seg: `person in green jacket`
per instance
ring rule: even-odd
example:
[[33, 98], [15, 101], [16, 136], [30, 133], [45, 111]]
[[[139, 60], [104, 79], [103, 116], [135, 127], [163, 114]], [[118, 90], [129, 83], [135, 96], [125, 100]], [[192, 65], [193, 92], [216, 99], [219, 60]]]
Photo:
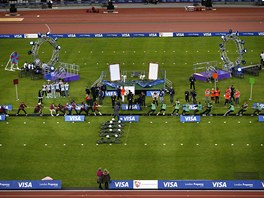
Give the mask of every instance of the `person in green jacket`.
[[190, 108], [189, 103], [188, 102], [185, 106], [185, 108], [183, 110], [182, 115], [185, 115], [186, 113], [189, 114]]
[[164, 100], [162, 104], [161, 103], [161, 108], [159, 112], [158, 111], [157, 116], [161, 113], [163, 112], [163, 115], [167, 114], [166, 113], [166, 103], [165, 105]]
[[231, 115], [229, 114], [233, 112], [234, 112], [235, 108], [233, 104], [234, 103], [231, 103], [228, 110], [224, 115], [225, 116]]
[[153, 101], [150, 106], [150, 109], [148, 113], [146, 114], [150, 115], [155, 112], [157, 107], [156, 108], [156, 103], [157, 102]]
[[196, 110], [195, 108], [194, 113], [194, 115], [197, 115], [195, 114], [202, 111], [202, 106], [201, 102], [197, 102], [199, 103], [195, 105]]
[[180, 101], [177, 99], [174, 106], [174, 109], [171, 115], [173, 116], [176, 111], [176, 114], [177, 116], [180, 109]]

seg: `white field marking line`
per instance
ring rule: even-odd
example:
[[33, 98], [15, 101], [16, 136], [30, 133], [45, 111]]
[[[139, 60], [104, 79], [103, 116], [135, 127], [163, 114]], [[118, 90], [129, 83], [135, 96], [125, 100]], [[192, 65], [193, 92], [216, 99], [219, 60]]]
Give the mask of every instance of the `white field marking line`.
[[45, 24], [45, 25], [48, 29], [48, 33], [49, 31], [51, 34], [51, 30], [49, 26], [47, 25], [49, 24]]
[[127, 144], [127, 140], [129, 135], [131, 123], [129, 123], [128, 131], [127, 132], [124, 144]]

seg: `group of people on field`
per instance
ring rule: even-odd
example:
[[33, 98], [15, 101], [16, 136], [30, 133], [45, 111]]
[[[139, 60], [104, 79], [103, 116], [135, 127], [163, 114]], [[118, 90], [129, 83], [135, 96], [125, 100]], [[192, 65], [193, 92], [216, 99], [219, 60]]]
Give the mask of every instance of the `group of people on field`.
[[104, 189], [109, 189], [109, 184], [111, 180], [110, 174], [108, 170], [106, 169], [102, 170], [102, 168], [98, 168], [97, 173], [97, 182], [99, 185], [99, 189], [103, 189], [103, 185], [104, 187]]

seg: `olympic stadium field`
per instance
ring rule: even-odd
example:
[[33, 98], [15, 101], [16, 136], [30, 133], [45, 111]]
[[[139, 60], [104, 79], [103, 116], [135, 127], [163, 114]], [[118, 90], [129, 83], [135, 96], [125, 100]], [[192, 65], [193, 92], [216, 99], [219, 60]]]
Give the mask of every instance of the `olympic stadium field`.
[[[253, 104], [257, 102], [264, 102], [263, 79], [263, 72], [258, 76], [251, 76], [247, 75], [243, 78], [235, 78], [219, 81], [217, 85], [221, 91], [220, 104], [213, 104], [212, 114], [224, 114], [228, 108], [223, 105], [224, 101], [223, 92], [229, 85], [233, 85], [241, 91], [240, 103], [247, 101], [250, 107], [247, 112], [248, 116], [214, 116], [202, 117], [200, 123], [181, 123], [178, 117], [169, 115], [174, 109], [169, 103], [169, 98], [167, 94], [164, 100], [168, 103], [167, 116], [140, 116], [139, 123], [126, 123], [121, 144], [104, 144], [96, 145], [101, 124], [111, 119], [111, 116], [88, 116], [83, 123], [64, 122], [63, 116], [56, 117], [46, 116], [9, 116], [6, 121], [0, 123], [0, 176], [1, 180], [39, 179], [48, 176], [62, 181], [63, 187], [96, 187], [96, 171], [98, 167], [109, 169], [112, 179], [264, 179], [263, 156], [264, 146], [263, 124], [259, 122], [256, 116], [249, 116], [253, 111]], [[122, 70], [143, 70], [147, 71], [149, 62], [159, 62], [160, 69], [167, 70], [167, 78], [172, 81], [176, 93], [175, 98], [179, 98], [182, 104], [184, 103], [184, 91], [189, 89], [189, 77], [193, 72], [193, 64], [200, 62], [217, 61], [221, 67], [222, 63], [220, 59], [219, 46], [221, 38], [216, 37], [204, 38], [155, 38], [59, 39], [57, 43], [61, 46], [60, 61], [79, 65], [81, 69], [80, 73], [81, 79], [70, 83], [70, 98], [44, 99], [44, 113], [49, 114], [49, 105], [54, 102], [55, 104], [68, 102], [72, 99], [80, 103], [85, 99], [85, 86], [90, 86], [100, 75], [102, 71], [108, 71], [108, 63], [120, 63]], [[18, 78], [18, 71], [14, 72], [5, 71], [4, 68], [12, 52], [16, 51], [20, 54], [19, 65], [22, 66], [25, 61], [32, 62], [32, 57], [26, 53], [31, 49], [28, 39], [0, 39], [0, 63], [1, 67], [0, 80], [0, 104], [12, 104], [14, 109], [10, 114], [15, 114], [20, 102], [24, 101], [28, 105], [27, 112], [33, 114], [33, 108], [37, 103], [38, 91], [45, 80], [32, 80], [28, 78], [19, 78], [18, 93], [19, 101], [16, 101], [15, 88], [12, 80]], [[244, 57], [248, 65], [260, 63], [259, 53], [263, 50], [264, 37], [241, 37], [245, 42], [246, 53]], [[204, 103], [204, 91], [207, 87], [212, 88], [215, 84], [196, 81], [198, 100]], [[39, 56], [44, 62], [50, 59], [52, 48], [44, 43], [39, 52]], [[112, 114], [110, 98], [106, 98], [101, 109], [102, 114]], [[235, 43], [228, 43], [228, 54], [231, 60], [235, 60], [237, 55]], [[252, 100], [248, 100], [250, 96], [250, 85], [248, 80], [255, 77]], [[148, 111], [150, 107], [146, 107], [140, 114]], [[147, 97], [147, 104], [151, 103], [151, 98]], [[240, 106], [236, 106], [236, 113]], [[133, 110], [133, 114], [139, 113]]]

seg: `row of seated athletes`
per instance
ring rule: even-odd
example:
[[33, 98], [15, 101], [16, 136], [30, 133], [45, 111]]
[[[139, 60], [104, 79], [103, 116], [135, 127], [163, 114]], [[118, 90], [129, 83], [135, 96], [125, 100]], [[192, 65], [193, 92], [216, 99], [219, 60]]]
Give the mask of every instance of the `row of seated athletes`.
[[[206, 108], [203, 112], [203, 107], [201, 103], [199, 101], [197, 105], [196, 103], [193, 107], [193, 113], [191, 113], [191, 111], [189, 103], [186, 103], [182, 111], [181, 115], [200, 115], [205, 116], [212, 115], [211, 112], [213, 107], [212, 102], [210, 102], [206, 103]], [[154, 100], [153, 101], [150, 106], [150, 109], [147, 114], [148, 115], [156, 114], [157, 116], [160, 114], [166, 115], [166, 113], [167, 105], [164, 103], [161, 104], [161, 106], [160, 110], [156, 113], [157, 109], [157, 106]], [[173, 110], [171, 114], [172, 116], [174, 115], [178, 116], [179, 114], [181, 105], [179, 100], [176, 100], [175, 104], [174, 105]], [[238, 116], [242, 116], [248, 109], [248, 104], [247, 102], [243, 102], [245, 103], [240, 107], [238, 112], [235, 114]], [[235, 112], [235, 107], [231, 101], [229, 108], [228, 106], [228, 110], [224, 113], [224, 116], [227, 116], [234, 112]], [[253, 113], [250, 115], [259, 115], [262, 110], [262, 106], [258, 103], [257, 103]]]
[[38, 91], [38, 95], [39, 103], [43, 103], [43, 98], [50, 98], [65, 97], [69, 97], [70, 95], [69, 90], [70, 92], [70, 84], [67, 82], [62, 81], [64, 80], [60, 80], [50, 83], [43, 83], [42, 88]]

